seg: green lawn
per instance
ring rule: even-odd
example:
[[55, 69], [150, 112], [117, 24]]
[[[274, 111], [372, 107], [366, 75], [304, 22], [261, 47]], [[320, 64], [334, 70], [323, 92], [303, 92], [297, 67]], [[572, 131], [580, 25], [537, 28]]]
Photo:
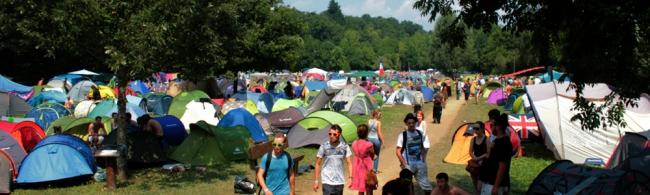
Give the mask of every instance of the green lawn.
[[[541, 143], [524, 143], [524, 156], [512, 159], [510, 175], [511, 179], [512, 194], [525, 194], [529, 186], [540, 171], [555, 161], [551, 152], [546, 149]], [[442, 160], [449, 150], [451, 146], [451, 132], [437, 144], [433, 146], [433, 159], [439, 159], [439, 161], [433, 162], [434, 166], [430, 167], [430, 175], [434, 176], [439, 172], [447, 172], [450, 177], [450, 181], [453, 185], [457, 185], [473, 193], [473, 185], [468, 173], [464, 169], [465, 165], [459, 165], [443, 163]], [[496, 108], [502, 111], [501, 107], [490, 105], [484, 103], [474, 104], [472, 100], [467, 105], [463, 105], [458, 115], [454, 125], [447, 131], [453, 131], [465, 121], [470, 122], [487, 120], [487, 112], [491, 109]]]

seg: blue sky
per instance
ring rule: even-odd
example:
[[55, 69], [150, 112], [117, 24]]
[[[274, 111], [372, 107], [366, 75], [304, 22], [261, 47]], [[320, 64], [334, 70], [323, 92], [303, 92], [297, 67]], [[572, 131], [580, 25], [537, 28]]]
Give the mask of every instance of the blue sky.
[[[421, 25], [426, 30], [430, 30], [433, 28], [433, 24], [428, 21], [427, 17], [421, 17], [419, 11], [413, 9], [413, 4], [416, 0], [337, 0], [344, 15], [359, 16], [364, 14], [368, 14], [371, 16], [393, 17], [401, 21], [408, 20]], [[284, 0], [284, 3], [301, 11], [314, 12], [321, 12], [327, 9], [330, 0]]]

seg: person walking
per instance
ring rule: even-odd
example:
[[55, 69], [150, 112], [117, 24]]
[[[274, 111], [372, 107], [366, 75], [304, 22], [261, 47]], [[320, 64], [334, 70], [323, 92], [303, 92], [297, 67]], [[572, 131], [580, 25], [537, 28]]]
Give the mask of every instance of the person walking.
[[257, 179], [261, 189], [265, 195], [287, 195], [285, 194], [295, 195], [295, 174], [292, 167], [293, 167], [294, 163], [290, 155], [284, 150], [286, 145], [286, 136], [283, 134], [276, 134], [273, 143], [272, 142], [273, 150], [261, 157], [261, 166], [258, 170], [257, 175]]
[[322, 190], [324, 195], [342, 195], [345, 183], [345, 175], [343, 162], [344, 158], [348, 166], [348, 171], [352, 177], [352, 167], [351, 158], [352, 152], [349, 146], [344, 142], [340, 140], [342, 130], [340, 126], [335, 124], [331, 126], [329, 132], [328, 131], [329, 140], [322, 144], [319, 148], [317, 153], [315, 162], [314, 181], [313, 189], [315, 193], [319, 187], [319, 182], [323, 185]]
[[488, 148], [488, 156], [479, 175], [481, 183], [482, 181], [480, 195], [499, 195], [508, 194], [510, 186], [510, 178], [509, 174], [512, 151], [512, 145], [509, 137], [506, 132], [507, 131], [508, 121], [507, 114], [503, 114], [497, 118], [493, 125], [492, 132], [495, 138]]
[[479, 177], [479, 173], [484, 160], [487, 158], [487, 148], [489, 141], [485, 135], [485, 126], [483, 122], [477, 121], [473, 127], [472, 126], [475, 135], [476, 136], [472, 138], [470, 148], [470, 154], [471, 158], [468, 162], [466, 169], [470, 174], [474, 186], [476, 191], [480, 191], [481, 187], [478, 181]]
[[426, 161], [426, 155], [430, 147], [430, 143], [427, 135], [422, 133], [416, 129], [416, 123], [417, 119], [413, 113], [408, 113], [404, 119], [407, 129], [398, 135], [396, 151], [396, 155], [400, 163], [400, 167], [404, 169], [408, 169], [413, 172], [420, 187], [426, 194], [430, 194], [432, 189], [431, 183], [427, 175], [428, 171]]
[[441, 121], [441, 117], [443, 108], [444, 108], [445, 98], [441, 97], [443, 96], [441, 92], [439, 92], [434, 95], [433, 100], [434, 104], [433, 109], [433, 123], [438, 123], [438, 125]]
[[369, 171], [374, 171], [372, 170], [373, 164], [373, 160], [375, 156], [373, 145], [368, 139], [368, 125], [362, 124], [357, 127], [357, 134], [359, 139], [353, 142], [352, 146], [352, 150], [355, 154], [353, 162], [352, 177], [352, 181], [350, 185], [350, 189], [358, 191], [359, 195], [367, 194], [372, 195], [377, 186], [371, 186], [367, 185], [366, 181], [368, 176]]
[[421, 111], [416, 112], [417, 119], [416, 128], [416, 129], [420, 131], [424, 134], [428, 133], [427, 132], [427, 128], [426, 121], [424, 119], [424, 115], [423, 111], [419, 110]]
[[463, 85], [463, 89], [465, 101], [467, 102], [469, 98], [471, 91], [471, 85], [469, 77]]
[[456, 82], [456, 99], [459, 100], [460, 98], [462, 88], [463, 90], [464, 84], [460, 79], [457, 79]]
[[375, 109], [372, 114], [372, 118], [368, 121], [369, 131], [368, 136], [368, 140], [373, 143], [373, 148], [375, 152], [375, 159], [373, 163], [373, 170], [378, 173], [378, 169], [379, 157], [380, 152], [385, 139], [384, 138], [382, 131], [381, 115], [381, 111], [379, 109]]

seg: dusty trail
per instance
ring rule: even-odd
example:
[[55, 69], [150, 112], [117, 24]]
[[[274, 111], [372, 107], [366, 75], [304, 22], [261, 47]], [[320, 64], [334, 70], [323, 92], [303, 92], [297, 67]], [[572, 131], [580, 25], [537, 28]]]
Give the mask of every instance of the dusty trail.
[[[456, 100], [455, 97], [450, 97], [448, 101], [445, 109], [443, 109], [442, 120], [440, 124], [432, 124], [433, 110], [433, 103], [426, 103], [423, 107], [425, 115], [425, 119], [427, 122], [427, 135], [430, 140], [431, 146], [435, 146], [441, 139], [451, 132], [451, 126], [464, 102], [464, 100]], [[386, 140], [380, 154], [379, 170], [378, 179], [380, 186], [378, 190], [374, 191], [375, 194], [381, 194], [381, 187], [387, 182], [398, 177], [401, 170], [399, 163], [395, 154], [397, 136], [402, 131], [384, 131], [384, 135]], [[311, 189], [313, 182], [313, 173], [308, 173], [309, 177], [300, 177], [296, 179], [296, 186], [297, 184], [296, 194], [322, 194], [322, 191], [315, 192]], [[429, 178], [433, 177], [435, 173], [430, 172], [432, 171], [434, 165], [442, 161], [442, 159], [433, 159], [433, 155], [427, 155], [427, 162], [429, 166]], [[357, 194], [357, 192], [349, 189], [346, 184], [344, 194]], [[429, 154], [433, 152], [437, 148], [430, 148]], [[391, 119], [389, 120], [397, 120], [401, 121], [403, 118]], [[381, 119], [384, 121], [388, 119]]]

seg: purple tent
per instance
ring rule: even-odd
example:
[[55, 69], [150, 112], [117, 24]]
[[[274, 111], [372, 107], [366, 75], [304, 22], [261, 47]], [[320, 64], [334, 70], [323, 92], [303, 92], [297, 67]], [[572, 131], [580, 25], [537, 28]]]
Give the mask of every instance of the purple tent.
[[490, 93], [487, 99], [487, 103], [490, 104], [498, 104], [500, 105], [505, 103], [507, 99], [507, 95], [503, 90], [502, 88], [497, 88]]

